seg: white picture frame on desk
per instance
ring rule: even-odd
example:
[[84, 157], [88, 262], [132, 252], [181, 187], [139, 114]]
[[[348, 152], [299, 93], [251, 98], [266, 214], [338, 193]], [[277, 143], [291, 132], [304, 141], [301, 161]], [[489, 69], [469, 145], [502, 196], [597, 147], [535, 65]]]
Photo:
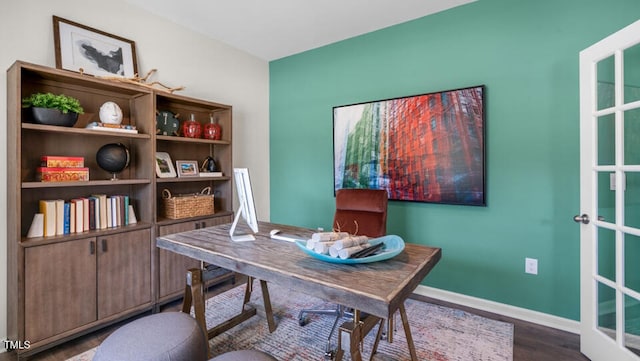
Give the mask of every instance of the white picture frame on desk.
[[165, 152], [156, 152], [155, 162], [156, 172], [158, 178], [172, 178], [176, 177], [176, 172], [174, 166], [173, 168], [173, 163], [169, 154]]

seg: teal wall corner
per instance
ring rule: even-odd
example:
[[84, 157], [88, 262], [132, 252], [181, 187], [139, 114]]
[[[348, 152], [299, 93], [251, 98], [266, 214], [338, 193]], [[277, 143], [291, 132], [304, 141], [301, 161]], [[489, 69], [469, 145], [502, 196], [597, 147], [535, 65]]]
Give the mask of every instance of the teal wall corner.
[[[425, 285], [571, 319], [578, 320], [580, 311], [579, 228], [571, 219], [579, 210], [579, 110], [578, 55], [581, 50], [636, 20], [640, 10], [640, 2], [632, 0], [570, 0], [548, 1], [481, 0], [460, 7], [271, 62], [270, 67], [270, 147], [271, 221], [315, 228], [330, 228], [334, 209], [332, 108], [336, 106], [480, 85], [486, 85], [486, 155], [487, 207], [477, 207], [392, 201], [389, 205], [388, 233], [399, 235], [409, 242], [439, 247], [443, 250], [442, 260], [425, 280]], [[524, 273], [524, 257], [539, 259], [539, 274], [535, 276]]]

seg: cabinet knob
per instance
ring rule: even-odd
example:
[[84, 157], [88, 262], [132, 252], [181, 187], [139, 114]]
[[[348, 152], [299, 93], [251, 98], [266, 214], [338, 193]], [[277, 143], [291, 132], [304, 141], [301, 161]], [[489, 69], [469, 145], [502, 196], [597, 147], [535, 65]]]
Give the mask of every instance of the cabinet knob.
[[107, 250], [107, 241], [106, 239], [102, 239], [101, 242], [102, 251], [103, 253], [107, 252], [108, 248]]
[[90, 241], [89, 246], [90, 251], [90, 255], [94, 255], [95, 253], [95, 245], [94, 241]]

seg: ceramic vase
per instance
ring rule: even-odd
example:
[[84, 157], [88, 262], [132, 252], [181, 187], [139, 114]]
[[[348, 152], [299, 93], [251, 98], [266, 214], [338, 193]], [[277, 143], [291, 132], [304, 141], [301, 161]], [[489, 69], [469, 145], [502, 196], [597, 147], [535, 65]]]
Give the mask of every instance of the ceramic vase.
[[196, 121], [195, 122], [194, 116], [192, 113], [190, 119], [183, 122], [182, 127], [182, 133], [184, 137], [193, 138], [200, 138], [202, 133], [202, 128], [200, 123]]
[[211, 140], [220, 140], [222, 131], [221, 127], [218, 123], [216, 119], [215, 121], [212, 115], [210, 118], [210, 123], [206, 124], [204, 128], [204, 138]]

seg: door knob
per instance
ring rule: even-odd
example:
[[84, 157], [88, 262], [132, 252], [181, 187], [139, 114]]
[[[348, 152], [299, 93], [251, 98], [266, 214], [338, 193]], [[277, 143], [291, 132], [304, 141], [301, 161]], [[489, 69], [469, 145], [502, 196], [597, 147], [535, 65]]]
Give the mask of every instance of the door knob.
[[573, 218], [573, 219], [576, 223], [580, 223], [587, 224], [590, 222], [589, 216], [587, 214], [584, 214], [580, 215], [575, 215]]

